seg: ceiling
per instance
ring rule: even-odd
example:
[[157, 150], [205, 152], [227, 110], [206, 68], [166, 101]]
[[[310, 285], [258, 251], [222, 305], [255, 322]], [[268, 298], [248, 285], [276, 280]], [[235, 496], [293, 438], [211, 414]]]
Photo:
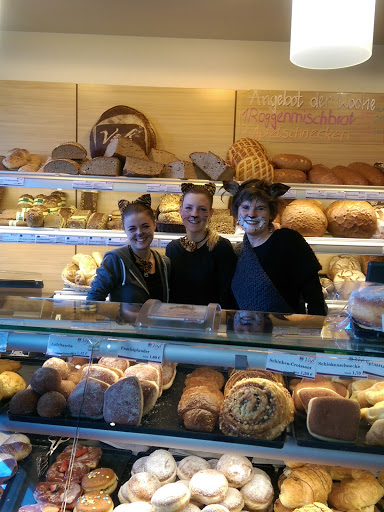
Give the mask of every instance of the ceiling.
[[[68, 33], [131, 36], [212, 39], [288, 42], [290, 37], [291, 0], [0, 0], [0, 30], [12, 31]], [[376, 17], [374, 37], [374, 44], [384, 45], [384, 0], [376, 0]]]

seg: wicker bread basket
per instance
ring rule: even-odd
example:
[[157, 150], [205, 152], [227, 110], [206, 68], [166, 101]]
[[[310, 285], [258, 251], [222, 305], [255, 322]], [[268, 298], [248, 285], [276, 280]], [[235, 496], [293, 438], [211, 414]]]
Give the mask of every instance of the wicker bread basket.
[[62, 273], [62, 277], [65, 287], [68, 287], [78, 292], [87, 292], [89, 291], [91, 287], [90, 286], [82, 285], [77, 285], [77, 284], [72, 282], [65, 278], [63, 274]]

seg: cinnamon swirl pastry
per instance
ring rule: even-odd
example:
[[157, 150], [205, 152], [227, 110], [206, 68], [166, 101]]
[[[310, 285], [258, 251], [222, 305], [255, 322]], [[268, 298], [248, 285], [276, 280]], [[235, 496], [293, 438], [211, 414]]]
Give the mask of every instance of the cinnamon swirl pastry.
[[255, 370], [249, 369], [251, 370], [234, 370], [231, 374], [225, 385], [224, 392], [224, 396], [227, 396], [232, 387], [238, 382], [243, 379], [248, 378], [255, 378], [257, 377], [262, 378], [276, 382], [280, 382], [280, 375], [269, 371], [263, 370]]
[[279, 436], [288, 425], [293, 421], [294, 409], [292, 398], [288, 391], [280, 384], [261, 378], [248, 378], [240, 381], [233, 386], [224, 400], [219, 417], [219, 428], [225, 435], [238, 436], [268, 440], [272, 440]]

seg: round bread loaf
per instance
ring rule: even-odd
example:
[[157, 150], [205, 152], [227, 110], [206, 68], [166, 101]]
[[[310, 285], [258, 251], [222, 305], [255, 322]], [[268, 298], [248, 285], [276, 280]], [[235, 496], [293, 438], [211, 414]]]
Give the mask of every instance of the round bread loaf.
[[331, 235], [336, 237], [359, 238], [368, 238], [372, 237], [376, 230], [377, 220], [375, 211], [369, 203], [364, 201], [337, 200], [329, 205], [325, 212], [328, 222], [328, 230]]
[[253, 468], [252, 464], [249, 459], [243, 456], [231, 454], [224, 454], [219, 460], [216, 467], [217, 470], [224, 474], [228, 481], [229, 486], [238, 488], [242, 487], [251, 480], [253, 473]]
[[206, 505], [220, 502], [224, 500], [228, 490], [228, 482], [225, 476], [217, 470], [208, 469], [206, 470], [202, 470], [193, 475], [190, 481], [190, 485], [191, 497], [198, 502]]
[[196, 456], [187, 456], [178, 463], [177, 468], [177, 475], [180, 480], [190, 480], [194, 474], [201, 470], [210, 469], [209, 463], [204, 459], [200, 457]]
[[85, 494], [79, 497], [76, 503], [75, 507], [74, 512], [112, 512], [114, 508], [113, 502], [109, 495], [98, 491], [94, 491]]
[[49, 391], [59, 391], [61, 388], [61, 381], [62, 379], [59, 371], [54, 368], [46, 367], [42, 367], [35, 371], [32, 376], [29, 383], [33, 390], [41, 395]]
[[26, 218], [27, 226], [30, 227], [43, 227], [44, 223], [44, 214], [42, 209], [35, 207], [31, 207], [33, 208], [29, 208], [26, 214]]
[[294, 169], [304, 171], [309, 171], [312, 166], [311, 160], [301, 155], [293, 154], [279, 154], [274, 156], [271, 161], [275, 168], [284, 169]]
[[308, 174], [308, 178], [311, 184], [333, 184], [338, 185], [343, 184], [342, 180], [337, 176], [337, 174], [332, 171], [327, 167], [321, 164], [315, 164], [310, 170]]
[[272, 164], [268, 161], [267, 156], [260, 152], [251, 156], [248, 156], [241, 160], [239, 162], [236, 166], [235, 174], [236, 180], [241, 181], [245, 181], [249, 179], [265, 179], [269, 181], [273, 181], [274, 177], [274, 170]]
[[278, 183], [305, 183], [307, 180], [307, 176], [305, 172], [300, 170], [294, 169], [275, 169], [274, 172], [273, 182]]
[[187, 505], [191, 496], [190, 491], [184, 484], [177, 482], [164, 485], [157, 490], [153, 495], [151, 501], [154, 512], [177, 512]]
[[248, 156], [258, 156], [265, 155], [265, 158], [267, 158], [267, 153], [264, 146], [256, 140], [251, 138], [240, 138], [232, 144], [228, 150], [227, 155], [227, 162], [231, 167], [236, 168], [237, 164], [242, 160]]
[[43, 367], [48, 367], [56, 369], [60, 374], [62, 379], [66, 379], [68, 377], [69, 371], [68, 365], [67, 362], [60, 358], [56, 357], [52, 357], [50, 358], [44, 362]]
[[60, 392], [56, 391], [51, 391], [42, 395], [39, 400], [37, 404], [37, 412], [41, 417], [52, 418], [58, 418], [63, 416], [65, 412], [67, 403], [65, 398]]
[[320, 237], [324, 235], [327, 229], [327, 219], [325, 215], [318, 205], [312, 201], [305, 202], [305, 200], [297, 200], [299, 201], [294, 201], [287, 206], [284, 210], [281, 217], [281, 226], [284, 228], [289, 228], [299, 232], [303, 236], [313, 236]]
[[9, 404], [9, 410], [10, 414], [21, 415], [29, 415], [37, 413], [37, 403], [40, 397], [41, 396], [30, 388], [27, 389], [20, 391], [13, 396]]
[[341, 271], [346, 270], [354, 270], [361, 271], [361, 267], [360, 263], [356, 257], [348, 255], [337, 255], [332, 258], [329, 263], [328, 272], [328, 276], [333, 280], [335, 275]]
[[358, 324], [370, 329], [378, 330], [382, 329], [382, 316], [384, 309], [384, 285], [380, 286], [369, 286], [352, 292], [349, 299], [348, 312]]

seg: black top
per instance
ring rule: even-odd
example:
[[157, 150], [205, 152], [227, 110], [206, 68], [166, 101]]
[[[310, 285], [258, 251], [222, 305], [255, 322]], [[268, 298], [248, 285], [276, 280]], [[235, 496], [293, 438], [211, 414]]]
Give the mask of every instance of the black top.
[[211, 252], [205, 244], [194, 252], [190, 252], [182, 247], [180, 240], [174, 240], [166, 246], [166, 255], [171, 259], [170, 302], [180, 304], [208, 305], [210, 303], [219, 303], [222, 308], [229, 309], [237, 308], [231, 289], [231, 282], [236, 263], [236, 258], [231, 243], [226, 239], [219, 236], [219, 241]]
[[139, 270], [142, 274], [147, 286], [151, 298], [154, 299], [163, 300], [163, 288], [159, 270], [157, 265], [155, 271], [153, 274], [148, 273], [146, 276], [143, 270], [138, 266], [137, 266]]

